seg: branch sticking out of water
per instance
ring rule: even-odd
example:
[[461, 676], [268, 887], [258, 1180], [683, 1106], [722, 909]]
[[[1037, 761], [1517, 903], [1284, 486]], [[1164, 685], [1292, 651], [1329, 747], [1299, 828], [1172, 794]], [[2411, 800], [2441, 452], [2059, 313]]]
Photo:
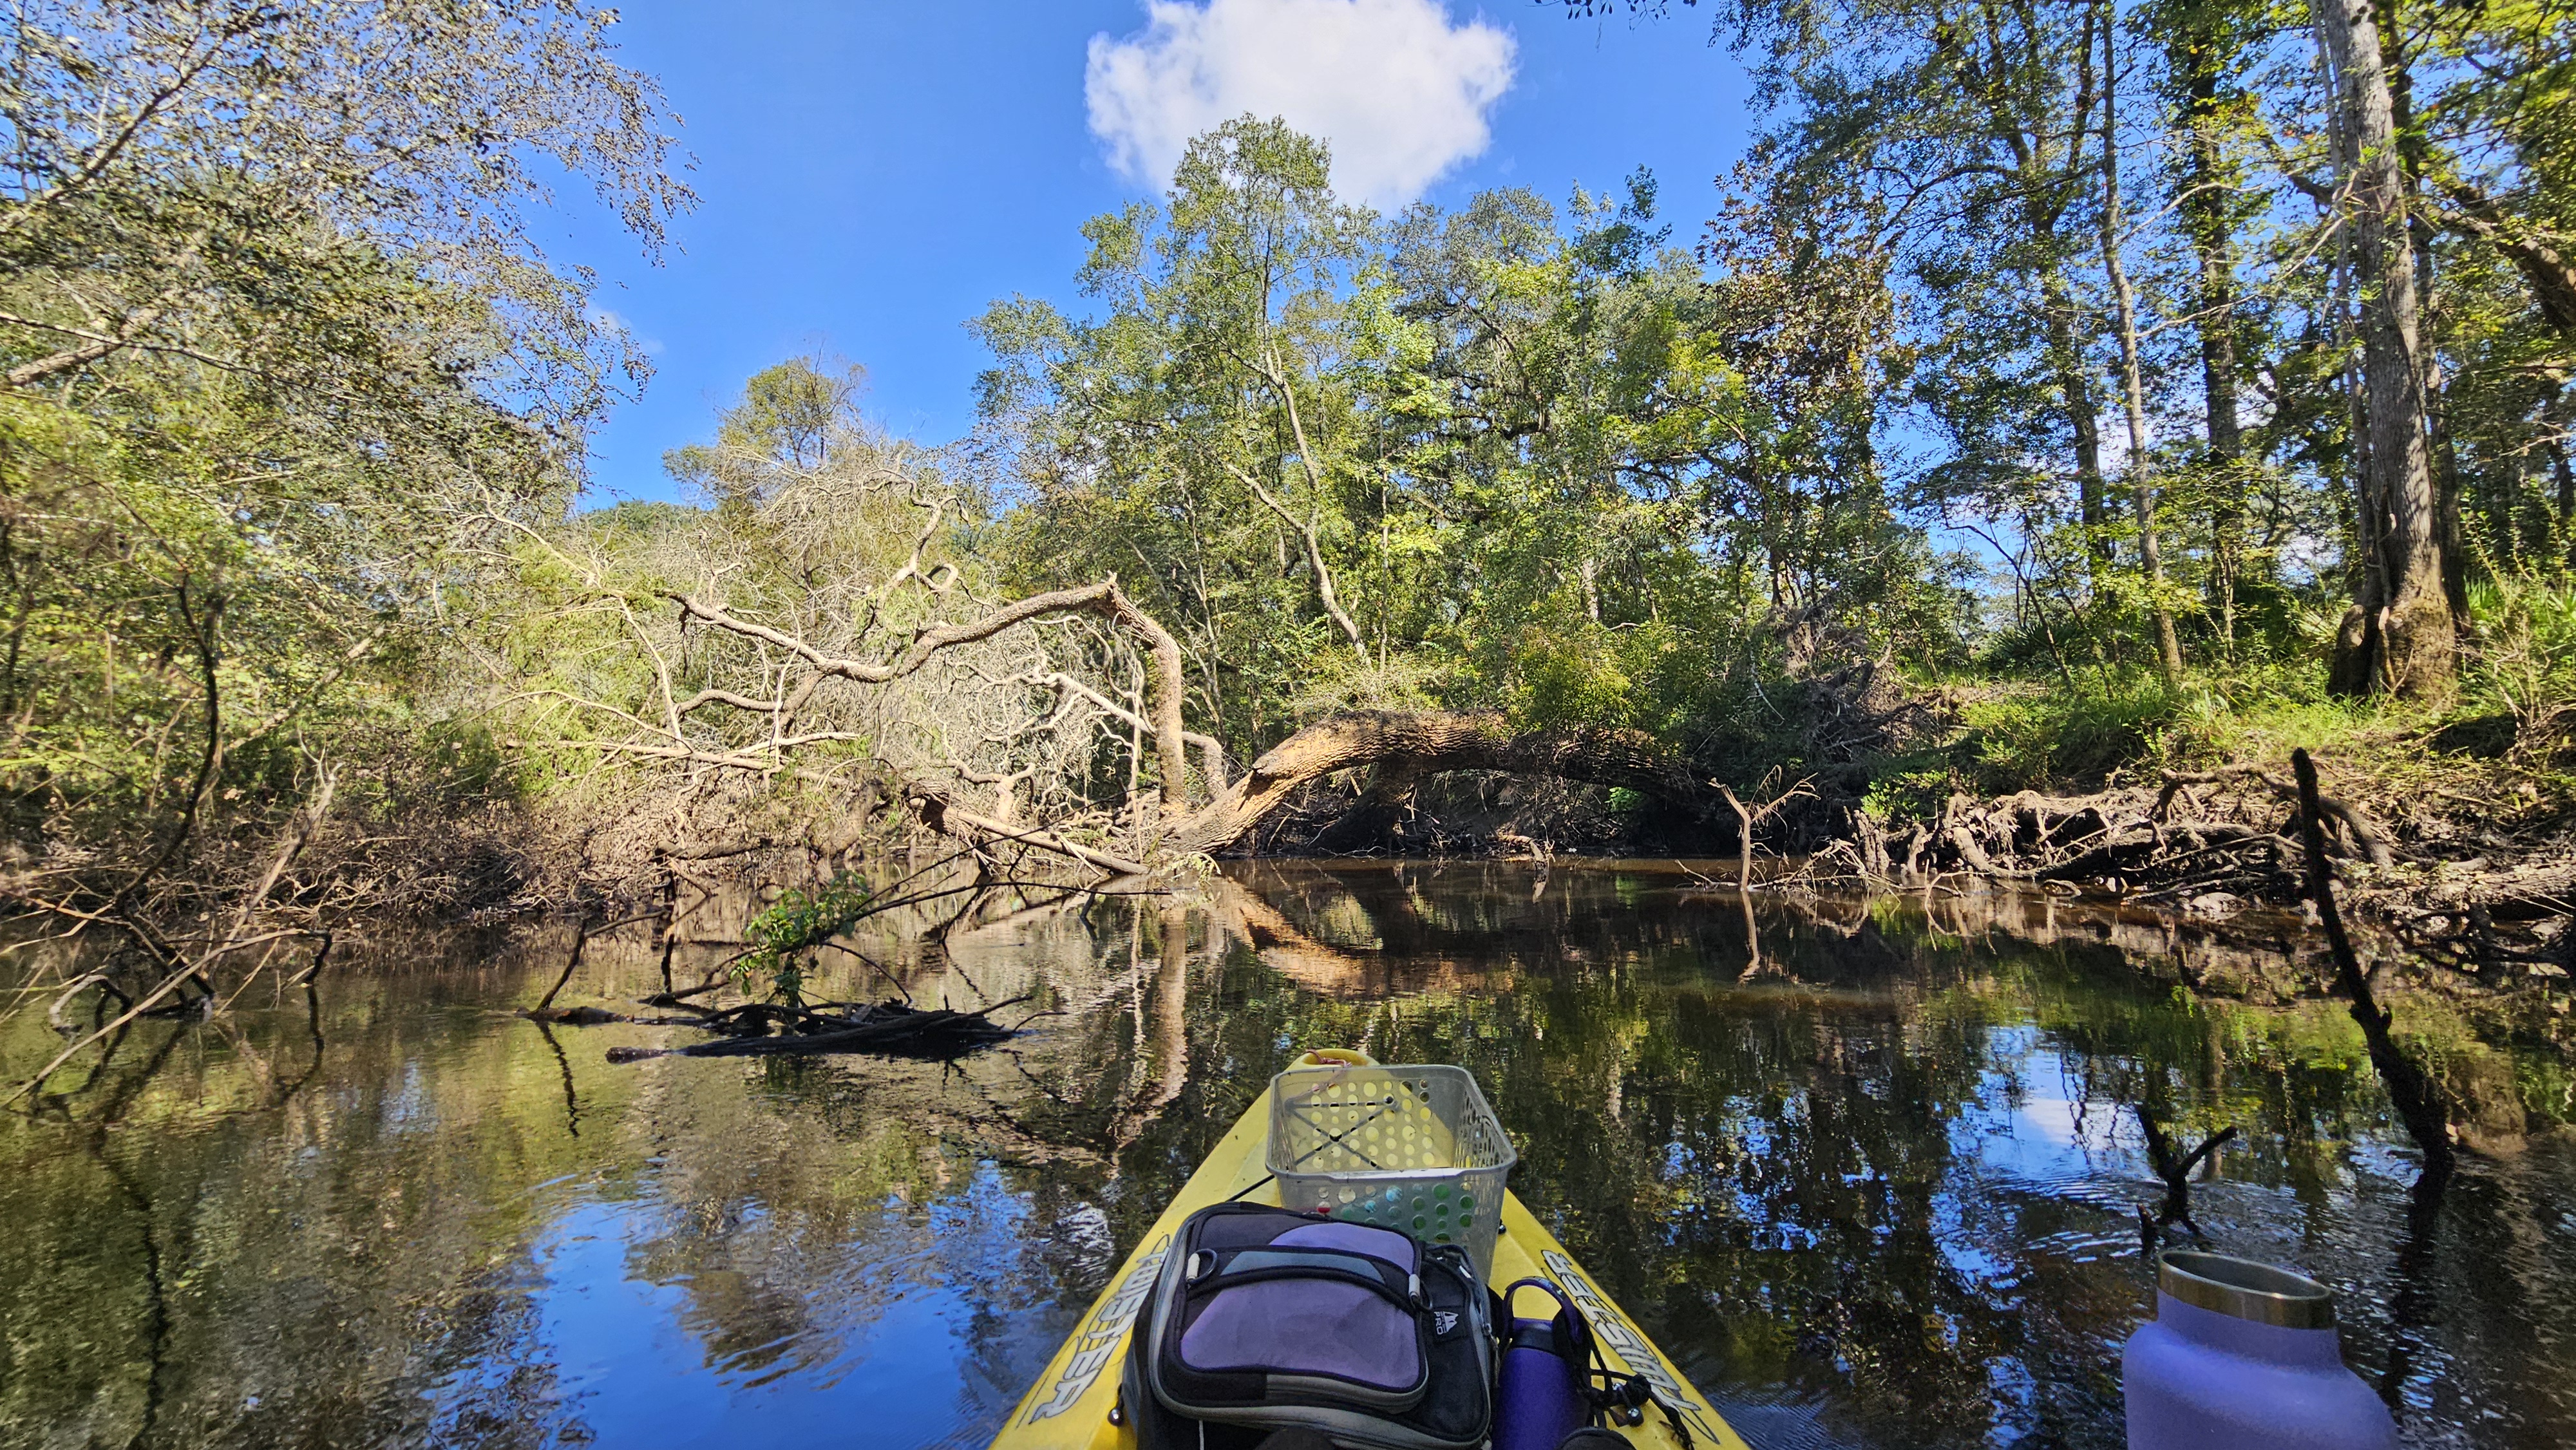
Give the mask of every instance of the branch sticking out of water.
[[525, 1014], [539, 1021], [571, 1021], [563, 1012], [553, 1008], [553, 1003], [580, 965], [588, 942], [592, 937], [635, 922], [653, 919], [653, 913], [632, 915], [602, 924], [585, 914], [577, 926], [574, 941], [564, 969], [536, 1007]]
[[2151, 1254], [2162, 1229], [2178, 1223], [2203, 1243], [2209, 1238], [2189, 1214], [2189, 1176], [2220, 1147], [2240, 1135], [2237, 1126], [2225, 1126], [2177, 1159], [2168, 1136], [2143, 1105], [2133, 1108], [2142, 1129], [2152, 1167], [2167, 1189], [2161, 1205], [2152, 1211], [2143, 1205], [2139, 1209], [2142, 1249]]
[[2378, 1005], [2337, 907], [2323, 833], [2316, 770], [2306, 749], [2293, 751], [2293, 763], [2302, 809], [2299, 824], [2309, 867], [2308, 894], [2317, 906], [2336, 968], [2335, 987], [2349, 999], [2349, 1012], [2363, 1032], [2370, 1056], [2398, 1112], [2424, 1156], [2423, 1177], [2437, 1192], [2456, 1164], [2456, 1152], [2450, 1136], [2450, 1107], [2440, 1085], [2397, 1045], [2390, 1032], [2391, 1014]]

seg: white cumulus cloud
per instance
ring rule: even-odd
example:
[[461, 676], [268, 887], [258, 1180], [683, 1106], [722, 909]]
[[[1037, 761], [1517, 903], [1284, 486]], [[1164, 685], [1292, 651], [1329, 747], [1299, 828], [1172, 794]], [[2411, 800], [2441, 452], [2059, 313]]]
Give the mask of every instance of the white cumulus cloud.
[[1189, 139], [1243, 114], [1278, 118], [1331, 144], [1336, 189], [1347, 197], [1384, 207], [1411, 201], [1448, 169], [1483, 152], [1491, 140], [1487, 114], [1514, 78], [1515, 41], [1509, 31], [1479, 19], [1454, 25], [1440, 0], [1147, 0], [1147, 28], [1120, 41], [1099, 34], [1090, 41], [1086, 80], [1089, 123], [1118, 170], [1147, 185], [1166, 185]]

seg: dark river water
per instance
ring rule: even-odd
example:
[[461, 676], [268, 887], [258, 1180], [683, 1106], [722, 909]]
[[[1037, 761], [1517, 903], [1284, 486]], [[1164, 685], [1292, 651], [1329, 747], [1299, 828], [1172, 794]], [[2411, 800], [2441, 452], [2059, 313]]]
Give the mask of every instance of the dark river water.
[[[2131, 1106], [2142, 1102], [2189, 1134], [2241, 1127], [2193, 1206], [2217, 1248], [2301, 1267], [2340, 1290], [2346, 1360], [2395, 1406], [2410, 1444], [2541, 1447], [2576, 1443], [2576, 1134], [2538, 1131], [2518, 1154], [2472, 1160], [2435, 1209], [2409, 1212], [2414, 1166], [2349, 1021], [2330, 1003], [2264, 1008], [2167, 985], [2194, 945], [2034, 900], [1763, 905], [1755, 961], [1742, 902], [1667, 863], [1259, 865], [1177, 899], [1095, 903], [871, 952], [922, 1001], [1051, 1010], [1009, 1046], [945, 1065], [866, 1058], [605, 1060], [607, 1048], [699, 1040], [674, 1027], [542, 1028], [508, 1013], [543, 993], [564, 946], [374, 948], [336, 963], [312, 993], [257, 983], [224, 1021], [140, 1024], [100, 1070], [66, 1069], [41, 1112], [0, 1119], [0, 1446], [981, 1445], [1179, 1182], [1288, 1059], [1308, 1045], [1363, 1045], [1383, 1060], [1456, 1062], [1474, 1071], [1521, 1149], [1512, 1184], [1758, 1446], [2121, 1445], [2117, 1348], [2151, 1303], [2133, 1212], [2154, 1193]], [[2564, 1060], [2490, 1051], [2451, 1033], [2542, 1129], [2571, 1117]], [[645, 946], [596, 945], [566, 1001], [629, 1003], [658, 984]], [[0, 1059], [13, 1083], [58, 1046], [38, 999], [11, 996]], [[855, 975], [812, 990], [852, 996], [871, 984]]]

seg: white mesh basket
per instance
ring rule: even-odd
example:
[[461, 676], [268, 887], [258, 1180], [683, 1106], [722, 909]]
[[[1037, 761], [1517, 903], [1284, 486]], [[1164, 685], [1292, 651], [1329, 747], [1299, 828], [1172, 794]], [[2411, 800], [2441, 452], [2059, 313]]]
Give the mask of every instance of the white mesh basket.
[[1466, 1246], [1481, 1276], [1490, 1272], [1505, 1183], [1517, 1154], [1469, 1072], [1448, 1065], [1372, 1065], [1295, 1068], [1273, 1078], [1266, 1166], [1277, 1179], [1283, 1206], [1406, 1230], [1425, 1242]]

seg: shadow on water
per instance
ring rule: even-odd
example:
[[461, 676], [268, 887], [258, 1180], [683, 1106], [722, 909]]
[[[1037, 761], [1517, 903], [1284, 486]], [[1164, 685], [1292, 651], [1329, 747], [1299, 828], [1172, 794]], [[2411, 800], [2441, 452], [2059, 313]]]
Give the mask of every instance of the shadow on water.
[[[500, 960], [391, 952], [207, 1026], [141, 1022], [107, 1062], [0, 1136], [0, 1445], [980, 1445], [1161, 1205], [1285, 1060], [1309, 1044], [1362, 1044], [1383, 1059], [1454, 1061], [1475, 1070], [1522, 1150], [1513, 1185], [1761, 1446], [2120, 1445], [2117, 1347], [2148, 1304], [2134, 1213], [2160, 1195], [2134, 1116], [2142, 1105], [2184, 1142], [2239, 1126], [2191, 1207], [2219, 1249], [2301, 1266], [2342, 1292], [2346, 1357], [2391, 1400], [2412, 1443], [2538, 1447], [2576, 1439], [2576, 1143], [2544, 1130], [2514, 1157], [2472, 1160], [2439, 1202], [2410, 1202], [2413, 1161], [2348, 1018], [2329, 1002], [2257, 1007], [2172, 985], [2266, 964], [2040, 899], [1756, 903], [1671, 863], [1253, 865], [1177, 899], [1065, 905], [919, 943], [874, 942], [827, 991], [854, 997], [890, 973], [923, 1002], [1034, 998], [1031, 1030], [1003, 1048], [947, 1064], [845, 1057], [604, 1061], [607, 1047], [672, 1045], [686, 1034], [639, 1024], [555, 1031], [510, 1015], [553, 980], [562, 945]], [[663, 953], [639, 940], [601, 939], [572, 990], [614, 1005], [660, 988]], [[2544, 1129], [2568, 1111], [2565, 1063], [2522, 1056], [2499, 1069]], [[39, 1012], [0, 1021], [0, 1066], [16, 1072], [55, 1049]], [[673, 970], [704, 971], [721, 949], [688, 948]]]

